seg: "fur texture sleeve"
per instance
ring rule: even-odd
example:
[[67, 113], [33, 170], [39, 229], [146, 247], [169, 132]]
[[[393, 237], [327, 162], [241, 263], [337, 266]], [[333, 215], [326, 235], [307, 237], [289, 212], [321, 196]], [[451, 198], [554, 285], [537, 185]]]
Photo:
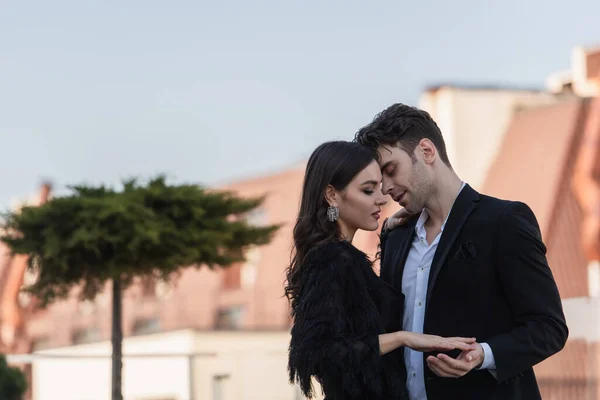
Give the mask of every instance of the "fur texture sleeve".
[[351, 254], [341, 245], [329, 245], [323, 251], [315, 252], [310, 263], [307, 267], [307, 275], [302, 285], [301, 295], [293, 311], [294, 321], [289, 352], [289, 366], [290, 380], [299, 382], [302, 391], [309, 398], [313, 397], [312, 376], [316, 376], [329, 398], [336, 399], [371, 399], [380, 398], [382, 391], [382, 360], [380, 354], [376, 311], [358, 271], [365, 266], [357, 265], [360, 261], [355, 254]]

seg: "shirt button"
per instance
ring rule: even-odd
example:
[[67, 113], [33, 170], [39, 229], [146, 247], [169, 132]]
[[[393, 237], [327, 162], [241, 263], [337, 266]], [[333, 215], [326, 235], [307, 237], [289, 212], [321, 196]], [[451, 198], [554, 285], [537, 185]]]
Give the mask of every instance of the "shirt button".
[[418, 302], [418, 303], [419, 308], [422, 304], [421, 302]]
[[416, 373], [413, 373], [412, 376], [415, 377], [416, 377]]

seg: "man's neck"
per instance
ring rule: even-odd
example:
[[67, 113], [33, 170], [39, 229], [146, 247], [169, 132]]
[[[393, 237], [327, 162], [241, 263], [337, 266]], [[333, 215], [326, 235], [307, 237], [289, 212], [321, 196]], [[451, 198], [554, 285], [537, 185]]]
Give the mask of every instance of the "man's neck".
[[439, 179], [436, 183], [436, 191], [432, 197], [427, 202], [425, 207], [429, 215], [429, 219], [427, 225], [432, 226], [441, 227], [446, 219], [459, 193], [463, 183], [459, 177], [452, 171], [449, 171], [449, 174]]

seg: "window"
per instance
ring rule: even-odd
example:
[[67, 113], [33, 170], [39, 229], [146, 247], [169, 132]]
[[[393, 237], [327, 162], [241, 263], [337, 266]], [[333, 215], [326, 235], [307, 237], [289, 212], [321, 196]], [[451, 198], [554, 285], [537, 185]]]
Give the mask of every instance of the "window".
[[86, 301], [79, 302], [77, 305], [77, 310], [80, 315], [85, 316], [91, 315], [95, 312], [97, 307], [95, 302], [88, 300], [84, 300]]
[[213, 400], [222, 400], [226, 398], [225, 395], [227, 380], [229, 379], [229, 375], [214, 375], [212, 385], [213, 391], [212, 389], [213, 395]]
[[232, 306], [230, 307], [222, 308], [218, 310], [216, 318], [215, 328], [218, 330], [236, 330], [242, 327], [244, 312], [244, 306]]
[[73, 344], [82, 344], [100, 341], [101, 337], [99, 329], [95, 327], [90, 327], [88, 328], [84, 328], [78, 329], [73, 332], [72, 339]]
[[600, 262], [593, 260], [588, 265], [588, 295], [591, 297], [597, 297], [600, 293]]
[[134, 324], [132, 331], [134, 335], [138, 335], [154, 333], [161, 331], [160, 324], [158, 318], [150, 318], [148, 319], [143, 319], [137, 320]]
[[172, 290], [171, 285], [167, 282], [162, 281], [158, 281], [155, 286], [155, 296], [159, 299], [163, 300], [168, 298], [172, 295]]
[[240, 283], [242, 288], [248, 288], [254, 286], [257, 276], [259, 266], [261, 258], [261, 254], [259, 246], [251, 246], [245, 254], [246, 262], [242, 265], [240, 273]]
[[47, 336], [43, 336], [41, 337], [35, 338], [32, 342], [32, 351], [37, 351], [51, 348], [52, 346], [52, 340]]
[[257, 246], [251, 246], [244, 255], [245, 261], [241, 263], [237, 263], [223, 269], [222, 276], [222, 287], [226, 290], [234, 290], [242, 288], [250, 288], [254, 286], [257, 277], [259, 265], [261, 258], [260, 248]]
[[223, 289], [228, 290], [235, 290], [241, 287], [241, 263], [237, 263], [222, 269], [222, 285]]
[[249, 212], [246, 217], [248, 224], [255, 226], [266, 226], [268, 222], [267, 214], [265, 209], [261, 207], [262, 208], [257, 208]]
[[23, 285], [21, 286], [21, 290], [19, 290], [17, 299], [20, 306], [24, 308], [28, 307], [31, 303], [32, 298], [31, 294], [23, 290], [24, 289], [34, 284], [37, 280], [39, 274], [36, 269], [35, 273], [29, 268], [27, 268], [24, 273], [23, 278]]
[[156, 294], [156, 284], [155, 280], [148, 278], [144, 279], [142, 279], [141, 284], [141, 293], [143, 297], [154, 297]]

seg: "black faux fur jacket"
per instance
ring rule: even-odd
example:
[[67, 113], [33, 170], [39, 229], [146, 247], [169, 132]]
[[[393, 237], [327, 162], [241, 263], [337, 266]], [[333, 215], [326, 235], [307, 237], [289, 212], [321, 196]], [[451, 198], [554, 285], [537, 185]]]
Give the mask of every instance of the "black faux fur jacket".
[[291, 381], [299, 383], [304, 394], [310, 398], [314, 395], [311, 380], [313, 376], [319, 381], [327, 400], [392, 400], [408, 398], [405, 386], [406, 374], [403, 359], [403, 347], [384, 355], [380, 355], [378, 334], [400, 330], [402, 325], [403, 295], [381, 280], [375, 273], [367, 256], [346, 241], [324, 244], [310, 252], [304, 264], [299, 295], [292, 308], [294, 323], [292, 328], [288, 367]]

